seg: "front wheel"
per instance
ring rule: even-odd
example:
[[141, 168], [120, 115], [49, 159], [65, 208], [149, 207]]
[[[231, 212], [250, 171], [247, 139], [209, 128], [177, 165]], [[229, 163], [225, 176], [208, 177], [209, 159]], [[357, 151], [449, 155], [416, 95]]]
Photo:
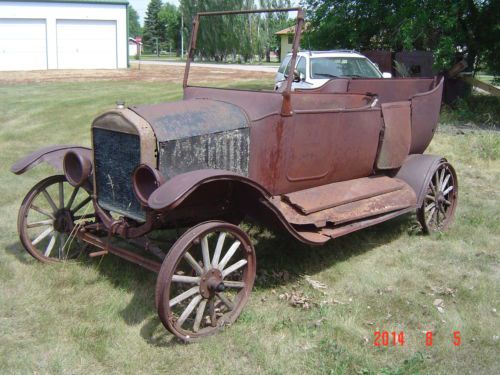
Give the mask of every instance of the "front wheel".
[[248, 299], [254, 283], [256, 272], [256, 258], [254, 248], [247, 234], [235, 225], [220, 221], [210, 221], [198, 225], [185, 232], [177, 241], [164, 259], [157, 281], [155, 298], [159, 316], [164, 326], [175, 335], [184, 341], [192, 341], [204, 336], [214, 334], [237, 319]]
[[18, 230], [21, 241], [24, 247], [34, 258], [46, 263], [50, 263], [76, 257], [81, 252], [81, 244], [73, 236], [76, 225], [89, 218], [95, 218], [90, 193], [83, 188], [71, 186], [63, 175], [55, 175], [47, 178], [37, 183], [28, 193], [24, 199], [20, 208], [18, 218]]
[[421, 206], [417, 211], [417, 217], [422, 227], [423, 233], [431, 233], [446, 230], [453, 221], [458, 197], [458, 183], [456, 174], [454, 168], [447, 162], [443, 161], [436, 167], [427, 187], [426, 195]]

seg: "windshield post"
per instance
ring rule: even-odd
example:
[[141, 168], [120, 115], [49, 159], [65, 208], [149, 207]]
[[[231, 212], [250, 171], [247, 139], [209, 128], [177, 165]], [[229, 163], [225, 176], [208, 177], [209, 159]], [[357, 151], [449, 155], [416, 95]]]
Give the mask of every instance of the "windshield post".
[[299, 7], [297, 14], [297, 18], [293, 43], [292, 48], [292, 56], [290, 62], [290, 70], [287, 78], [286, 87], [282, 94], [283, 96], [283, 100], [281, 114], [283, 116], [291, 116], [293, 112], [292, 113], [291, 100], [290, 95], [294, 77], [294, 73], [298, 50], [300, 41], [301, 33], [304, 23], [304, 11]]
[[197, 14], [193, 19], [192, 31], [188, 50], [188, 55], [186, 60], [186, 64], [184, 73], [183, 84], [183, 88], [187, 87], [189, 72], [190, 68], [190, 64], [194, 56], [194, 52], [196, 47], [196, 39], [198, 30], [199, 22], [199, 15]]

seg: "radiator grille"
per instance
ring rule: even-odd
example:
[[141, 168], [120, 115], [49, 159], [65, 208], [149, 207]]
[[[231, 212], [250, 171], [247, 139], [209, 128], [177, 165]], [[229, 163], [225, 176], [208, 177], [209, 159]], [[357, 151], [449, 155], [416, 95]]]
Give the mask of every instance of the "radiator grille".
[[94, 158], [94, 172], [96, 184], [96, 192], [100, 206], [106, 209], [126, 216], [138, 220], [143, 221], [145, 216], [140, 204], [137, 200], [133, 191], [131, 177], [134, 170], [140, 163], [140, 141], [138, 136], [94, 127], [93, 132]]

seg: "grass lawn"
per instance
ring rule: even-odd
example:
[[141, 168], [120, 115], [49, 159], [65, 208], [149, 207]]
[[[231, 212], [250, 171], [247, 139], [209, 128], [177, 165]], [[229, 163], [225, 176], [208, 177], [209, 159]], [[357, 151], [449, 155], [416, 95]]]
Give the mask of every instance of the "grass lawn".
[[[181, 86], [164, 82], [117, 82], [35, 83], [0, 86], [0, 227], [0, 374], [398, 374], [491, 374], [499, 372], [500, 332], [499, 316], [500, 170], [500, 133], [494, 129], [453, 124], [442, 125], [428, 151], [447, 156], [457, 170], [460, 187], [456, 222], [448, 232], [431, 236], [421, 236], [414, 217], [410, 215], [344, 237], [318, 248], [304, 246], [283, 235], [253, 228], [251, 232], [257, 251], [258, 279], [249, 303], [237, 323], [221, 334], [190, 345], [179, 344], [161, 325], [154, 307], [155, 275], [112, 256], [47, 266], [36, 262], [21, 248], [16, 231], [17, 211], [25, 194], [34, 183], [52, 172], [49, 167], [40, 166], [21, 176], [14, 176], [7, 170], [13, 162], [34, 149], [57, 143], [90, 144], [90, 122], [98, 113], [114, 107], [116, 99], [135, 104], [175, 100], [181, 97]], [[374, 331], [405, 332], [404, 346], [374, 347]], [[285, 293], [302, 295], [309, 300], [310, 309], [291, 306], [283, 297]], [[306, 279], [305, 275], [326, 285], [325, 289], [315, 290]], [[426, 346], [425, 331], [433, 331], [433, 346]], [[453, 345], [453, 331], [460, 331], [461, 346]], [[437, 298], [443, 300], [441, 313], [433, 304]]]

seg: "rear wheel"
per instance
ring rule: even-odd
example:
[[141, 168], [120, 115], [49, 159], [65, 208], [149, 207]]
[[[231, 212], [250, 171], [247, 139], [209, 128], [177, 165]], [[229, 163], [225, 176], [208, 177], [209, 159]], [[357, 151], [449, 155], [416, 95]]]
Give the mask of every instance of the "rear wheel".
[[21, 205], [18, 217], [18, 230], [21, 242], [27, 251], [38, 260], [49, 263], [77, 257], [82, 249], [80, 242], [72, 236], [76, 230], [76, 226], [87, 219], [95, 218], [94, 212], [89, 192], [82, 188], [74, 187], [69, 184], [63, 175], [55, 175], [47, 178], [39, 182], [28, 192]]
[[454, 168], [447, 162], [442, 162], [437, 167], [434, 172], [432, 177], [429, 182], [422, 206], [417, 211], [417, 217], [422, 227], [424, 233], [429, 233], [446, 230], [453, 221], [458, 197], [458, 186], [457, 177]]
[[255, 280], [256, 264], [255, 252], [249, 237], [238, 226], [220, 221], [209, 221], [194, 227], [184, 233], [172, 247], [163, 262], [156, 284], [156, 303], [161, 321], [168, 330], [184, 341], [192, 341], [204, 336], [214, 334], [237, 319], [248, 299]]

